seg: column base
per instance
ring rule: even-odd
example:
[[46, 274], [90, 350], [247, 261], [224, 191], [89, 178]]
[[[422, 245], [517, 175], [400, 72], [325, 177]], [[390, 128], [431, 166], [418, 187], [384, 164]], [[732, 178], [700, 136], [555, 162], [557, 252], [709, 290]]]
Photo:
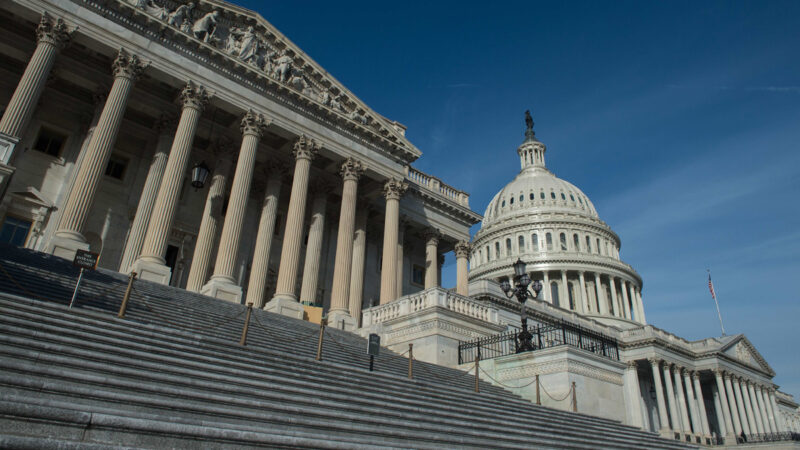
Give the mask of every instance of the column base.
[[217, 298], [218, 299], [240, 304], [243, 296], [242, 288], [227, 277], [212, 277], [200, 290], [201, 294]]
[[267, 311], [302, 320], [304, 319], [304, 308], [297, 300], [289, 296], [275, 296], [262, 308]]
[[7, 166], [11, 161], [15, 148], [19, 141], [19, 138], [5, 134], [6, 133], [0, 133], [0, 165]]
[[351, 316], [348, 311], [338, 310], [340, 311], [333, 311], [328, 314], [327, 320], [328, 326], [335, 328], [341, 329], [347, 331], [353, 331], [357, 329], [357, 320]]
[[132, 270], [136, 272], [139, 279], [143, 280], [150, 281], [164, 285], [169, 285], [171, 278], [171, 268], [162, 263], [145, 259], [139, 259], [132, 265]]
[[51, 240], [48, 246], [48, 252], [56, 256], [69, 260], [73, 260], [78, 249], [79, 250], [89, 250], [89, 244], [85, 239], [82, 234], [72, 231], [57, 231]]

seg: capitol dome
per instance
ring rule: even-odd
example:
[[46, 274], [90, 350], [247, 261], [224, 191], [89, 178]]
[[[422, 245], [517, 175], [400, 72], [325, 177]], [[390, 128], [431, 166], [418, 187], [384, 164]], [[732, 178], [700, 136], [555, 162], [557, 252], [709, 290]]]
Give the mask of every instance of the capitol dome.
[[546, 146], [535, 137], [533, 122], [528, 115], [524, 142], [516, 149], [520, 159], [521, 169], [517, 176], [493, 197], [486, 209], [482, 223], [472, 242], [470, 281], [490, 279], [496, 281], [513, 277], [513, 263], [519, 259], [525, 262], [532, 279], [541, 281], [544, 287], [539, 297], [553, 305], [620, 326], [644, 323], [644, 313], [641, 301], [642, 280], [633, 268], [619, 259], [620, 239], [600, 217], [591, 200], [576, 186], [555, 176], [545, 165]]

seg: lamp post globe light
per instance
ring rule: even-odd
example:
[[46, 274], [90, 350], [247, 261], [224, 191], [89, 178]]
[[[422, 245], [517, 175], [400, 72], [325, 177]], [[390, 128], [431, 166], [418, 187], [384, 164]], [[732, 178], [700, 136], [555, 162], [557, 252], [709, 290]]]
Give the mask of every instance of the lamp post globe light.
[[529, 296], [536, 299], [542, 288], [542, 284], [537, 280], [532, 283], [530, 278], [526, 271], [526, 265], [520, 258], [513, 264], [514, 272], [514, 286], [512, 287], [508, 279], [503, 279], [500, 284], [502, 289], [508, 298], [516, 297], [521, 305], [521, 322], [522, 330], [518, 333], [516, 353], [534, 350], [531, 333], [527, 330], [527, 318], [525, 304]]
[[210, 172], [209, 168], [204, 162], [200, 162], [193, 167], [191, 172], [192, 178], [191, 182], [192, 186], [196, 189], [200, 189], [204, 187], [205, 182]]

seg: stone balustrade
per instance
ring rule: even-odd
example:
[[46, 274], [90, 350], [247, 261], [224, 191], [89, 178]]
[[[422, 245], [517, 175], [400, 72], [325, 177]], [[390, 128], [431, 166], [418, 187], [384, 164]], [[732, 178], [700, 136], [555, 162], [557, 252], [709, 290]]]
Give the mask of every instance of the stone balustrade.
[[444, 183], [439, 179], [424, 173], [410, 166], [406, 166], [406, 179], [411, 182], [417, 185], [444, 197], [462, 206], [469, 207], [469, 194], [463, 191], [454, 188]]
[[402, 297], [387, 304], [373, 307], [363, 311], [363, 326], [365, 327], [386, 322], [431, 308], [442, 308], [469, 317], [494, 324], [498, 323], [498, 312], [497, 308], [447, 290], [440, 287], [436, 287]]

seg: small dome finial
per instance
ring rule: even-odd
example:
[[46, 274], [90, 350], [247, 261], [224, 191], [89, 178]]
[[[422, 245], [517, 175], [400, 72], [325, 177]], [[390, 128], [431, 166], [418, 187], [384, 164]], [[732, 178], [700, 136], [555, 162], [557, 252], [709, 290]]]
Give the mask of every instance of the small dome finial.
[[525, 113], [526, 130], [525, 132], [526, 140], [533, 140], [535, 137], [535, 133], [533, 129], [534, 122], [530, 113], [530, 110], [526, 110]]

